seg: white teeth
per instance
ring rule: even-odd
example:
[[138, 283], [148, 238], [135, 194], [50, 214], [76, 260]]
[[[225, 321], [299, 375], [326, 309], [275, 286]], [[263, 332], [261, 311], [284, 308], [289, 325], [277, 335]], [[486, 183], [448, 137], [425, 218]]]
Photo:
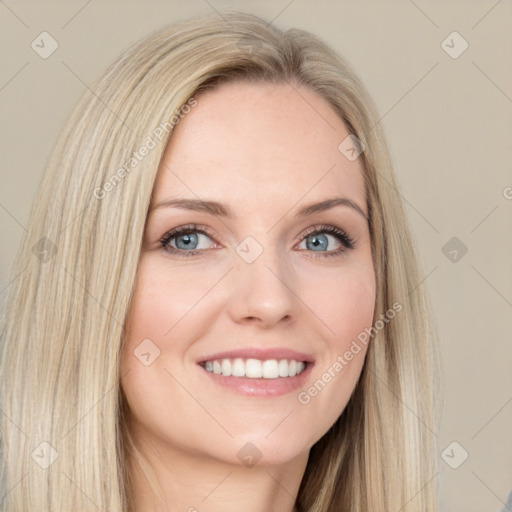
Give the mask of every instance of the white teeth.
[[221, 364], [219, 361], [215, 360], [214, 362], [213, 360], [213, 372], [216, 374], [221, 374], [222, 372]]
[[263, 377], [266, 378], [271, 378], [276, 379], [279, 375], [278, 369], [279, 367], [277, 360], [265, 360], [262, 365], [262, 369]]
[[221, 367], [222, 369], [222, 375], [226, 376], [230, 376], [232, 372], [232, 368], [231, 361], [228, 359], [224, 359], [223, 358]]
[[260, 360], [252, 359], [247, 359], [245, 366], [245, 376], [249, 378], [262, 378], [262, 363]]
[[280, 360], [279, 363], [279, 376], [282, 377], [287, 377], [288, 375], [288, 361], [286, 360]]
[[258, 378], [275, 379], [281, 377], [292, 377], [301, 373], [305, 370], [306, 364], [302, 361], [281, 359], [281, 360], [272, 359], [263, 361], [252, 358], [245, 359], [239, 358], [232, 359], [227, 359], [208, 361], [204, 362], [204, 368], [209, 372], [224, 376], [228, 376], [252, 378]]
[[245, 365], [242, 359], [238, 358], [233, 361], [232, 366], [232, 375], [236, 377], [244, 377], [245, 375]]

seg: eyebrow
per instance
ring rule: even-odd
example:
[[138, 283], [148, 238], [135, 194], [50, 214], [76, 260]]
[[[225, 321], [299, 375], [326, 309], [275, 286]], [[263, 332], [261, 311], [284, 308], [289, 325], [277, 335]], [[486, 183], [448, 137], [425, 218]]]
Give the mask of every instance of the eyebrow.
[[[174, 198], [165, 200], [150, 207], [150, 210], [172, 207], [180, 208], [195, 211], [205, 212], [215, 216], [219, 216], [229, 218], [233, 218], [233, 213], [227, 205], [216, 201], [212, 201], [195, 199]], [[328, 210], [340, 205], [349, 207], [359, 213], [364, 219], [368, 221], [368, 217], [362, 209], [355, 202], [348, 198], [342, 197], [334, 197], [318, 202], [305, 204], [296, 212], [295, 217], [304, 217]]]

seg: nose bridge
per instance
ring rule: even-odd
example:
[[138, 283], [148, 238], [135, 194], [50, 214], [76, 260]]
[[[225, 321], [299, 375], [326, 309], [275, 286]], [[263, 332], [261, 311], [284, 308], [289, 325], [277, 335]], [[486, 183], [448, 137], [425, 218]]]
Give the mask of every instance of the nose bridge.
[[232, 304], [232, 314], [238, 321], [247, 318], [258, 319], [267, 325], [277, 322], [282, 318], [294, 316], [294, 308], [296, 304], [296, 298], [293, 291], [294, 285], [293, 272], [285, 255], [277, 245], [262, 244], [252, 237], [247, 237], [236, 248], [235, 273], [233, 273]]

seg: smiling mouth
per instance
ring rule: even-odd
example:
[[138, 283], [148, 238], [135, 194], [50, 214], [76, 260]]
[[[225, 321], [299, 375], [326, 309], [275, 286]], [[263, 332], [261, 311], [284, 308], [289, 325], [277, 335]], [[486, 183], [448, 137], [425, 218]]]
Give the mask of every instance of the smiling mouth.
[[308, 362], [291, 359], [271, 359], [263, 360], [252, 358], [225, 358], [205, 361], [198, 363], [208, 372], [227, 377], [237, 377], [253, 379], [274, 379], [294, 377], [301, 374], [309, 364]]

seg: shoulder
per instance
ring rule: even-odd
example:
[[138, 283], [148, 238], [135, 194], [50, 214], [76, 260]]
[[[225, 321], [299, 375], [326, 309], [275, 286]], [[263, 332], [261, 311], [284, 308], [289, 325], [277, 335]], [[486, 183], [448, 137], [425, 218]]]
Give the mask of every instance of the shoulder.
[[511, 491], [508, 496], [508, 498], [504, 506], [500, 511], [501, 512], [512, 512], [512, 491]]

